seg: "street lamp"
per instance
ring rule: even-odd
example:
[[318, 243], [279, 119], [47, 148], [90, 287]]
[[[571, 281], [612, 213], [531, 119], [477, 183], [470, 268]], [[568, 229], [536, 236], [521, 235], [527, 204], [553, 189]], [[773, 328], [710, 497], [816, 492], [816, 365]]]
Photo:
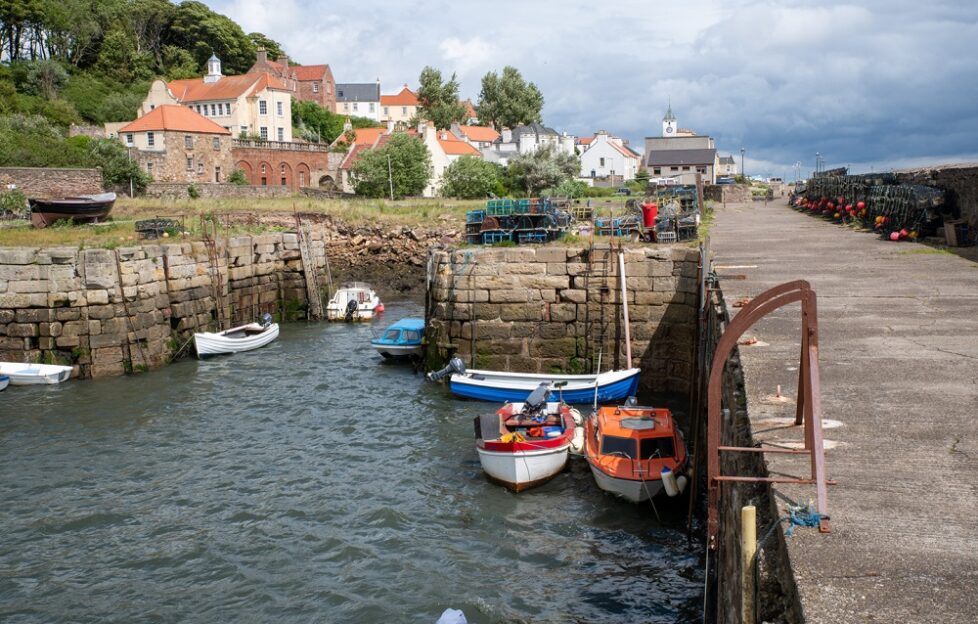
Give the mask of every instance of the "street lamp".
[[744, 162], [745, 148], [742, 147], [740, 150], [741, 154], [741, 175], [745, 177], [746, 177], [744, 166]]

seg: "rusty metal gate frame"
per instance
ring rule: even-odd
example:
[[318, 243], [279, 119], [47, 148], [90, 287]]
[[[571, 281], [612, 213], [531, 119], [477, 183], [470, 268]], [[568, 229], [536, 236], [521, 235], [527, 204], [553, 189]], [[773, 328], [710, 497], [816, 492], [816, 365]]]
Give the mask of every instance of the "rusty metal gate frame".
[[[718, 548], [720, 488], [723, 482], [750, 482], [812, 484], [816, 485], [820, 532], [827, 533], [831, 531], [827, 514], [827, 485], [835, 483], [826, 479], [822, 431], [818, 355], [818, 332], [816, 294], [807, 281], [797, 280], [771, 288], [750, 301], [729, 324], [717, 344], [710, 372], [708, 390], [708, 546], [711, 551]], [[795, 302], [801, 302], [801, 348], [795, 425], [805, 425], [805, 448], [791, 449], [768, 447], [738, 447], [721, 445], [721, 379], [728, 357], [744, 332], [769, 313]], [[751, 477], [720, 474], [720, 452], [739, 452], [809, 454], [811, 461], [811, 478], [768, 477]]]

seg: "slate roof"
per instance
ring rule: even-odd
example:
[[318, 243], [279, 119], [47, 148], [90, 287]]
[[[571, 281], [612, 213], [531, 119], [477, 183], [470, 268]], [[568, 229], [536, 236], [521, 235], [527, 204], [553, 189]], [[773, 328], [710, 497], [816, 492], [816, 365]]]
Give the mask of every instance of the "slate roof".
[[735, 165], [735, 159], [731, 156], [721, 156], [719, 159], [720, 164], [725, 165]]
[[715, 163], [716, 149], [680, 149], [678, 150], [655, 150], [650, 152], [647, 156], [647, 166], [697, 165], [712, 165]]
[[123, 133], [147, 131], [172, 131], [198, 133], [219, 134], [227, 135], [231, 134], [227, 129], [206, 118], [187, 107], [176, 105], [160, 105], [141, 117], [119, 129], [118, 133]]
[[548, 135], [557, 136], [558, 134], [556, 131], [537, 122], [534, 122], [529, 124], [517, 126], [512, 132], [514, 141], [519, 137], [525, 134], [535, 134], [538, 136]]
[[336, 102], [380, 102], [380, 84], [376, 83], [336, 83]]

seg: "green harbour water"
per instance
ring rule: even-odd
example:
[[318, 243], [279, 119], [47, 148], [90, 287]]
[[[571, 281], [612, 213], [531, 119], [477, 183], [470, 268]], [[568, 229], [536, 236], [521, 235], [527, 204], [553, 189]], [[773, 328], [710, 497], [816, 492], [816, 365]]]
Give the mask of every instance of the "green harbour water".
[[416, 301], [393, 301], [381, 319], [362, 325], [284, 324], [279, 339], [263, 350], [202, 361], [184, 360], [152, 373], [44, 387], [11, 387], [0, 394], [0, 619], [8, 624], [67, 622], [434, 622], [446, 607], [462, 609], [470, 622], [699, 622], [703, 583], [699, 545], [684, 536], [686, 504], [659, 503], [660, 522], [649, 507], [620, 502], [596, 489], [585, 461], [572, 458], [570, 468], [545, 486], [516, 495], [485, 481], [474, 449], [472, 418], [493, 405], [452, 399], [446, 388], [427, 383], [407, 365], [387, 364], [370, 347], [368, 340], [397, 318], [422, 314]]

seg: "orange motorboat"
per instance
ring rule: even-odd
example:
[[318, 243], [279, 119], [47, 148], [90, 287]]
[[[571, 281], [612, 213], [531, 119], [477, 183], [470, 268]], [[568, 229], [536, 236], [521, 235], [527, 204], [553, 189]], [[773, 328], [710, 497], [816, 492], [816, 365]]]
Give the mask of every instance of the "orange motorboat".
[[681, 432], [675, 427], [672, 415], [668, 409], [637, 406], [602, 407], [587, 419], [585, 433], [586, 455], [598, 487], [633, 502], [649, 500], [664, 491], [670, 496], [676, 496], [684, 490], [687, 480], [684, 474], [688, 460], [686, 448]]

